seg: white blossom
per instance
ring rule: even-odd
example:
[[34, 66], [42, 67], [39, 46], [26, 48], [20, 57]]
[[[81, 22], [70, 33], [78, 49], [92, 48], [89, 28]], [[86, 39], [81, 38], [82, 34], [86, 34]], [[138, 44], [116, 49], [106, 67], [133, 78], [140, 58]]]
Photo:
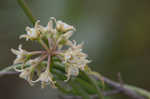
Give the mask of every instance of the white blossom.
[[[34, 28], [28, 27], [26, 29], [27, 34], [24, 34], [19, 37], [22, 38], [26, 38], [26, 40], [33, 40], [39, 41], [39, 42], [44, 49], [45, 50], [39, 51], [35, 51], [29, 52], [25, 50], [22, 49], [22, 45], [19, 45], [19, 50], [11, 49], [12, 52], [17, 56], [15, 60], [14, 59], [14, 64], [22, 63], [22, 67], [20, 68], [16, 68], [14, 69], [18, 72], [20, 72], [20, 77], [26, 80], [32, 85], [33, 85], [33, 83], [41, 82], [42, 87], [43, 89], [45, 85], [50, 85], [54, 88], [56, 88], [55, 83], [56, 85], [56, 81], [53, 80], [53, 76], [51, 72], [50, 71], [50, 67], [51, 61], [53, 62], [54, 60], [50, 59], [54, 56], [58, 58], [60, 58], [62, 64], [65, 64], [65, 68], [67, 79], [64, 81], [68, 81], [69, 80], [71, 76], [78, 76], [80, 70], [85, 70], [85, 67], [86, 65], [91, 62], [87, 59], [87, 54], [83, 53], [82, 51], [82, 47], [83, 43], [79, 44], [76, 43], [76, 41], [71, 41], [70, 38], [75, 30], [76, 29], [72, 26], [59, 20], [57, 22], [56, 19], [52, 17], [46, 26], [39, 25], [39, 20], [36, 22]], [[47, 59], [48, 66], [47, 67], [42, 64], [39, 63], [44, 62]], [[39, 54], [42, 56], [35, 57], [33, 60], [33, 55], [37, 55]]]
[[53, 77], [51, 73], [50, 74], [49, 70], [45, 70], [45, 72], [41, 73], [38, 79], [34, 81], [31, 81], [35, 83], [40, 81], [42, 85], [42, 89], [43, 88], [45, 84], [52, 84], [50, 85], [54, 88], [56, 88], [55, 83], [57, 82], [53, 81]]
[[23, 80], [27, 80], [31, 86], [32, 84], [33, 86], [32, 79], [32, 75], [33, 67], [29, 67], [24, 69], [22, 68], [20, 69], [14, 68], [15, 71], [20, 72], [19, 77], [25, 79]]
[[63, 22], [59, 20], [59, 21], [56, 22], [56, 29], [59, 31], [64, 32], [71, 31], [69, 30], [75, 31], [75, 28], [74, 27]]
[[26, 38], [26, 40], [30, 40], [28, 39], [33, 40], [34, 40], [38, 38], [39, 38], [40, 34], [40, 28], [41, 26], [39, 24], [40, 21], [38, 20], [35, 24], [34, 28], [26, 27], [26, 30], [27, 34], [24, 34], [19, 37], [22, 38]]
[[20, 68], [22, 69], [13, 68], [16, 70], [14, 71], [20, 72], [20, 73], [19, 77], [24, 79], [28, 81], [30, 84], [31, 85], [33, 85], [33, 80], [32, 82], [33, 75], [32, 75], [34, 71], [35, 73], [35, 67], [38, 66], [39, 62], [39, 61], [41, 57], [38, 57], [34, 59], [31, 59], [25, 63], [30, 66], [28, 67], [24, 67], [25, 64], [22, 64], [24, 65]]
[[28, 53], [27, 51], [22, 49], [22, 44], [21, 46], [20, 44], [18, 49], [20, 50], [12, 49], [11, 48], [12, 53], [13, 53], [18, 56], [16, 58], [14, 61], [14, 64], [23, 63], [25, 60], [27, 55], [29, 55], [29, 51]]
[[66, 69], [67, 73], [66, 77], [67, 75], [67, 79], [64, 81], [68, 81], [69, 80], [71, 76], [78, 76], [79, 72], [79, 68], [76, 66], [69, 64], [68, 65]]
[[31, 73], [31, 68], [25, 68], [27, 69], [22, 69], [22, 71], [19, 76], [24, 79], [27, 80], [29, 80], [31, 76], [30, 77]]
[[57, 41], [58, 47], [60, 50], [62, 47], [62, 46], [66, 45], [70, 45], [68, 44], [72, 41], [68, 39], [72, 36], [73, 32], [74, 31], [69, 31], [65, 33], [60, 36]]
[[79, 44], [78, 46], [74, 40], [74, 44], [73, 42], [71, 46], [70, 44], [71, 47], [67, 50], [64, 50], [66, 51], [62, 53], [63, 58], [64, 56], [63, 63], [67, 65], [66, 68], [67, 68], [66, 70], [68, 79], [69, 78], [70, 78], [71, 75], [76, 76], [77, 76], [79, 72], [79, 68], [80, 70], [84, 70], [84, 67], [89, 63], [91, 62], [87, 59], [87, 55], [86, 54], [82, 52], [82, 45], [84, 44]]

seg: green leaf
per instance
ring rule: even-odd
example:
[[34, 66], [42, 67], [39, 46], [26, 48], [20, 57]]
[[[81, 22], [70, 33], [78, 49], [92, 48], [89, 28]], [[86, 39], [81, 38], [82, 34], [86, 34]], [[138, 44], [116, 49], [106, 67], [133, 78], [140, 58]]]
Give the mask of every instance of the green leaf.
[[70, 84], [75, 91], [75, 93], [80, 95], [83, 99], [90, 99], [89, 95], [78, 85], [77, 86], [77, 82], [76, 84], [73, 80]]

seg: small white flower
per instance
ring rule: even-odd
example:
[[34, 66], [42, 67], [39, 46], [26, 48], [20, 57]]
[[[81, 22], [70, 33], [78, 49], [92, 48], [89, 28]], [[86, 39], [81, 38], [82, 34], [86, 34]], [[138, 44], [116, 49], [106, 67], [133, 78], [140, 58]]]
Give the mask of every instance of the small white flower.
[[91, 62], [87, 59], [87, 55], [86, 54], [82, 52], [82, 47], [83, 43], [82, 43], [78, 45], [77, 45], [75, 41], [74, 40], [74, 44], [73, 42], [71, 46], [70, 44], [71, 47], [65, 51], [66, 52], [61, 53], [64, 58], [63, 59], [63, 63], [67, 65], [66, 68], [67, 76], [67, 80], [69, 79], [71, 75], [76, 76], [79, 74], [79, 69], [82, 70], [84, 70], [85, 66], [89, 63]]
[[20, 70], [16, 70], [19, 72], [21, 72], [19, 76], [19, 77], [24, 79], [28, 81], [30, 85], [33, 85], [32, 80], [32, 72], [33, 68], [32, 67], [28, 67], [28, 68]]
[[75, 66], [71, 65], [66, 68], [67, 76], [66, 74], [67, 78], [65, 81], [68, 81], [69, 80], [71, 76], [78, 76], [79, 72], [79, 68]]
[[[25, 67], [21, 67], [21, 69], [14, 68], [15, 71], [20, 72], [20, 73], [19, 77], [24, 79], [28, 81], [30, 85], [33, 85], [33, 80], [32, 82], [33, 75], [33, 71], [34, 73], [36, 68], [34, 67], [38, 66], [40, 57], [33, 59], [31, 59], [25, 63], [31, 67], [26, 67], [25, 69]], [[22, 65], [24, 66], [24, 64]]]
[[26, 40], [30, 40], [28, 39], [33, 40], [34, 40], [38, 38], [40, 35], [40, 28], [39, 21], [40, 23], [39, 19], [35, 24], [34, 28], [26, 27], [26, 30], [27, 34], [21, 35], [20, 38], [26, 38]]
[[20, 70], [21, 73], [20, 73], [19, 77], [24, 79], [27, 80], [30, 78], [31, 70], [31, 68], [28, 68]]
[[72, 36], [73, 32], [74, 31], [70, 31], [66, 32], [64, 35], [63, 33], [63, 37], [67, 40]]
[[29, 51], [28, 53], [27, 51], [22, 49], [22, 44], [21, 46], [20, 44], [18, 49], [20, 50], [12, 49], [11, 48], [12, 53], [13, 53], [18, 56], [16, 58], [14, 61], [14, 64], [23, 63], [25, 60], [27, 55], [29, 55]]
[[57, 41], [58, 47], [59, 49], [63, 48], [61, 47], [65, 45], [69, 45], [69, 43], [72, 42], [68, 39], [72, 36], [73, 32], [74, 31], [69, 31], [65, 33], [60, 35]]
[[74, 27], [63, 22], [59, 20], [59, 21], [56, 22], [56, 29], [59, 31], [64, 32], [71, 31], [69, 30], [75, 31], [75, 28]]
[[35, 83], [40, 81], [42, 85], [42, 89], [43, 88], [45, 84], [49, 84], [54, 88], [56, 88], [55, 83], [57, 82], [53, 81], [53, 77], [51, 73], [50, 74], [49, 70], [45, 70], [45, 72], [41, 73], [38, 79], [34, 81], [31, 81]]

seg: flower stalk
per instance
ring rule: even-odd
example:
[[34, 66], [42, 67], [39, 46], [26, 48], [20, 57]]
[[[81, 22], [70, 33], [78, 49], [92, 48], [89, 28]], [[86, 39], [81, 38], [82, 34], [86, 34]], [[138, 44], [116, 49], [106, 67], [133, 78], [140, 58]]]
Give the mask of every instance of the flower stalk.
[[36, 23], [36, 18], [33, 16], [31, 11], [27, 4], [26, 4], [24, 0], [17, 0], [18, 3], [25, 13], [26, 15], [29, 19], [34, 26], [35, 21]]

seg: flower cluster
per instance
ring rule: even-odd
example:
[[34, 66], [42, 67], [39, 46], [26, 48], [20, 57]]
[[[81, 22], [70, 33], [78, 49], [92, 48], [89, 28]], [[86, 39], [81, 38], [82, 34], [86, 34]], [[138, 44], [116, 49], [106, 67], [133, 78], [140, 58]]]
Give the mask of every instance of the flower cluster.
[[[74, 40], [72, 41], [69, 39], [72, 35], [75, 30], [75, 28], [74, 27], [63, 22], [59, 20], [58, 21], [54, 18], [52, 17], [48, 23], [47, 26], [43, 26], [39, 24], [40, 21], [38, 20], [33, 28], [27, 27], [26, 30], [27, 34], [21, 35], [20, 38], [25, 38], [26, 40], [30, 40], [35, 41], [41, 44], [41, 46], [45, 49], [41, 51], [32, 51], [30, 52], [22, 49], [22, 45], [19, 45], [19, 50], [11, 49], [12, 52], [17, 56], [15, 60], [14, 59], [14, 64], [22, 64], [22, 67], [20, 68], [16, 68], [14, 69], [18, 72], [20, 72], [20, 77], [26, 80], [32, 85], [35, 83], [40, 82], [41, 82], [42, 87], [43, 87], [48, 84], [49, 84], [53, 87], [57, 87], [55, 85], [56, 81], [53, 80], [53, 74], [52, 74], [50, 69], [52, 69], [51, 67], [52, 59], [53, 57], [57, 57], [65, 66], [66, 74], [67, 72], [67, 77], [66, 81], [68, 81], [69, 80], [71, 76], [78, 76], [79, 72], [79, 70], [83, 70], [84, 72], [84, 67], [90, 62], [87, 58], [87, 56], [86, 54], [82, 52], [82, 47], [83, 43], [78, 45]], [[46, 66], [41, 66], [41, 64], [44, 60], [45, 61], [47, 62]], [[31, 57], [35, 55], [41, 55], [34, 59]], [[36, 77], [33, 76], [37, 73]], [[24, 66], [27, 64], [29, 66]]]
[[77, 46], [76, 41], [73, 41], [73, 42], [67, 50], [66, 50], [62, 53], [61, 53], [63, 57], [63, 61], [61, 61], [65, 64], [66, 68], [67, 76], [67, 80], [65, 81], [68, 81], [69, 80], [71, 75], [76, 76], [79, 74], [79, 69], [82, 70], [84, 70], [86, 65], [88, 65], [86, 64], [91, 62], [87, 59], [87, 54], [83, 53], [82, 51], [82, 47], [83, 43], [82, 43], [78, 45]]

